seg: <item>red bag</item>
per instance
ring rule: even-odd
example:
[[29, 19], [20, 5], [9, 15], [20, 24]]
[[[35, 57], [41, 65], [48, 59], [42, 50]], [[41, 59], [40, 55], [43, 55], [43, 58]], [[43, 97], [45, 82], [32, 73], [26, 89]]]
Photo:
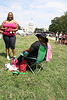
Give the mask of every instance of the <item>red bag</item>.
[[13, 57], [11, 63], [12, 64], [16, 66], [16, 63], [18, 63], [17, 57], [14, 61]]
[[16, 65], [16, 66], [19, 70], [21, 73], [23, 70], [23, 74], [26, 70], [27, 64], [27, 60], [23, 60], [23, 61]]

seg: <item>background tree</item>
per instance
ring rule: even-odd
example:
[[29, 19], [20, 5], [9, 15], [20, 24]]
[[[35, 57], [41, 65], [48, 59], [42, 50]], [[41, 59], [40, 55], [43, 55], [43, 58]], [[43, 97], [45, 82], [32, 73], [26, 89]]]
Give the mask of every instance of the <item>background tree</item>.
[[1, 24], [0, 27], [1, 29]]
[[44, 32], [44, 28], [35, 28], [35, 29], [34, 33], [39, 32]]
[[21, 30], [21, 27], [18, 23], [18, 30]]
[[56, 17], [52, 20], [51, 21], [51, 25], [49, 27], [49, 31], [53, 31], [54, 33], [58, 32], [62, 32], [61, 31], [67, 34], [67, 12], [65, 12], [64, 15], [63, 15], [60, 17]]

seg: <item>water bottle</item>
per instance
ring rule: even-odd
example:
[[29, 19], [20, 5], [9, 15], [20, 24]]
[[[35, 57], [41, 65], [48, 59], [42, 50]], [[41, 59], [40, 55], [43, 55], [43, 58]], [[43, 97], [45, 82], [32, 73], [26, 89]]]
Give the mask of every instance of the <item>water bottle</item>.
[[11, 31], [10, 30], [10, 34], [16, 33]]
[[24, 53], [25, 58], [28, 54], [29, 54], [26, 50]]
[[10, 31], [10, 34], [12, 34], [12, 31]]

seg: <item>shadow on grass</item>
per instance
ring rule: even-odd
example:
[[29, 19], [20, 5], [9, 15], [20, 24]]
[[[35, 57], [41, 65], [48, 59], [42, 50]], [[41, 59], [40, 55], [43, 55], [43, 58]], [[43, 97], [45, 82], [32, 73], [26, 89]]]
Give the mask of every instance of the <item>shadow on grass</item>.
[[0, 63], [3, 63], [1, 60]]
[[[0, 53], [0, 56], [4, 56], [6, 59], [6, 53]], [[10, 58], [14, 57], [10, 55], [10, 52], [9, 54]]]
[[4, 63], [1, 61], [0, 62], [0, 68], [3, 68]]
[[0, 53], [0, 56], [4, 56], [6, 59], [6, 53]]

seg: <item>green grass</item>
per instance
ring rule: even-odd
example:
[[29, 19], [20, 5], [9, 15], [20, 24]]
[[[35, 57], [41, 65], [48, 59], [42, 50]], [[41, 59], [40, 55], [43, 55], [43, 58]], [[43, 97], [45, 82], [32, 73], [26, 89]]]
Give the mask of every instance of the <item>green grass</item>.
[[[46, 69], [40, 71], [40, 73], [38, 75], [34, 76], [30, 71], [26, 71], [26, 74], [24, 75], [13, 76], [12, 71], [11, 73], [8, 69], [6, 72], [5, 67], [5, 63], [9, 63], [9, 61], [7, 61], [5, 51], [5, 47], [3, 39], [0, 39], [0, 100], [67, 100], [67, 46], [55, 44], [56, 43], [52, 40], [49, 40], [50, 45], [51, 43], [52, 49], [52, 59], [47, 63], [47, 67], [46, 68], [44, 64], [44, 68]], [[25, 49], [29, 48], [32, 43], [36, 40], [38, 39], [34, 36], [21, 37], [20, 35], [17, 35], [16, 46], [16, 56], [18, 57], [21, 52]], [[13, 56], [11, 50], [10, 49], [10, 54], [11, 58]]]

